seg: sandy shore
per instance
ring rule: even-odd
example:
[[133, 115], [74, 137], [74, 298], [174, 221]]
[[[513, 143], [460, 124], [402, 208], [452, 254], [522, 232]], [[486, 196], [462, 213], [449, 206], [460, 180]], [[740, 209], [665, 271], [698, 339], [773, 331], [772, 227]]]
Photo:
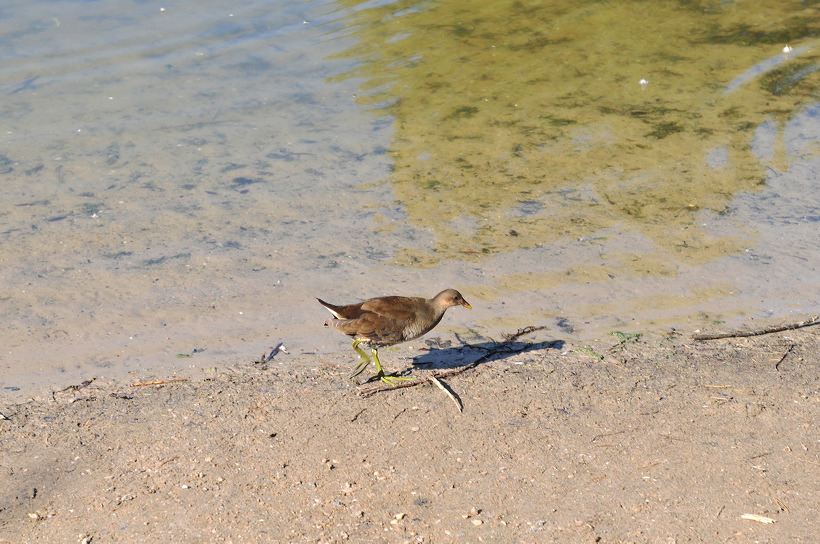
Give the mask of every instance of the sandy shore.
[[[99, 380], [26, 403], [0, 405], [0, 528], [0, 543], [51, 542], [522, 542], [816, 542], [820, 457], [818, 377], [820, 364], [820, 326], [774, 334], [698, 342], [687, 336], [608, 337], [585, 345], [538, 341], [537, 332], [487, 357], [487, 350], [446, 348], [423, 356], [434, 364], [412, 370], [414, 378], [438, 371], [436, 361], [485, 358], [472, 369], [440, 379], [452, 395], [431, 384], [374, 393], [372, 384], [357, 386], [345, 377], [353, 352], [332, 356], [282, 354], [266, 365], [249, 363], [208, 373], [194, 370], [183, 381], [143, 386]], [[382, 357], [388, 369], [409, 369], [412, 360], [387, 349]], [[165, 380], [169, 376], [143, 375], [133, 381]]]

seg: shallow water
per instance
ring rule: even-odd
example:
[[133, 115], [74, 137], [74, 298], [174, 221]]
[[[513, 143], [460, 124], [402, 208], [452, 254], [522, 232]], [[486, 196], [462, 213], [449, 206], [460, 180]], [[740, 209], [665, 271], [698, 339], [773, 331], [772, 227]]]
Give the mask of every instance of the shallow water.
[[798, 2], [727, 3], [427, 2], [247, 2], [229, 11], [216, 1], [177, 2], [164, 8], [146, 2], [13, 2], [0, 6], [0, 311], [4, 344], [0, 380], [4, 397], [16, 398], [97, 375], [155, 367], [161, 375], [183, 365], [210, 366], [251, 359], [282, 340], [290, 350], [325, 351], [346, 346], [345, 338], [321, 327], [325, 315], [312, 296], [345, 302], [386, 293], [432, 294], [447, 286], [459, 287], [476, 309], [448, 314], [440, 331], [492, 337], [529, 325], [546, 325], [556, 337], [583, 338], [618, 331], [740, 323], [749, 318], [794, 318], [820, 310], [817, 237], [818, 197], [817, 9]]

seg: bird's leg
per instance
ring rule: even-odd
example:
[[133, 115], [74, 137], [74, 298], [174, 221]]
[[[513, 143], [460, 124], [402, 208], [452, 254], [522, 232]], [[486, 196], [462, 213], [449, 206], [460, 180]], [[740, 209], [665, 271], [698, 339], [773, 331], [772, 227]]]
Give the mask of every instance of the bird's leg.
[[372, 351], [373, 360], [376, 367], [377, 373], [374, 377], [379, 379], [391, 385], [396, 385], [395, 382], [398, 381], [408, 381], [412, 379], [407, 377], [390, 376], [386, 376], [384, 372], [383, 368], [378, 357], [377, 349], [373, 348]]
[[[353, 348], [360, 356], [361, 360], [354, 369], [349, 376], [350, 378], [354, 378], [361, 374], [367, 367], [371, 361], [367, 355], [358, 345], [364, 341], [358, 339], [353, 341]], [[380, 363], [378, 366], [380, 367]]]

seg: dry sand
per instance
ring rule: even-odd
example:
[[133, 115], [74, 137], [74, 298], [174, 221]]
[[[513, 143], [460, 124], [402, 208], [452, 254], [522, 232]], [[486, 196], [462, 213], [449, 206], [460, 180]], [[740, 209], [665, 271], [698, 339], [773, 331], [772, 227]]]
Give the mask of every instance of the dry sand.
[[[430, 384], [363, 395], [375, 386], [350, 383], [344, 370], [353, 363], [353, 351], [335, 355], [281, 354], [267, 364], [248, 363], [206, 374], [191, 369], [188, 380], [145, 387], [99, 380], [37, 400], [1, 407], [0, 434], [0, 543], [51, 542], [427, 542], [660, 542], [817, 542], [820, 469], [818, 373], [820, 326], [779, 333], [697, 342], [686, 336], [609, 337], [583, 346], [555, 340], [539, 331], [510, 344], [482, 347], [499, 352], [464, 372], [441, 379], [455, 397]], [[450, 348], [431, 351], [424, 359], [444, 362], [466, 353], [477, 360], [486, 350]], [[409, 369], [411, 360], [399, 358], [397, 350], [384, 350], [382, 359], [388, 370]], [[411, 373], [420, 377], [436, 369], [435, 364]], [[773, 523], [743, 518], [746, 513], [771, 519]], [[168, 378], [142, 374], [133, 381]]]

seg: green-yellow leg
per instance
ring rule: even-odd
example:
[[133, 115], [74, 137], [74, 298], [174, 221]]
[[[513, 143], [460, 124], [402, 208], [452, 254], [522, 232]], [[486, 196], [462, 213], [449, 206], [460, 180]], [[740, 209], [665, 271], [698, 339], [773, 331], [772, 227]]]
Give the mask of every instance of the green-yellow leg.
[[377, 349], [373, 348], [372, 351], [373, 360], [377, 370], [375, 377], [391, 385], [395, 385], [395, 382], [400, 381], [408, 381], [412, 379], [410, 378], [394, 376], [386, 376], [384, 372], [381, 364], [378, 357]]
[[371, 361], [367, 355], [362, 349], [358, 347], [362, 340], [354, 340], [353, 344], [353, 348], [360, 356], [361, 360], [354, 369], [351, 373], [349, 377], [354, 378], [361, 374], [367, 367]]
[[[353, 348], [359, 355], [361, 360], [350, 374], [350, 378], [354, 378], [360, 375], [367, 367], [371, 361], [370, 357], [358, 346], [365, 341], [361, 340], [354, 340], [353, 344]], [[391, 376], [386, 376], [382, 366], [378, 357], [378, 352], [376, 348], [372, 348], [373, 361], [376, 367], [377, 373], [374, 377], [379, 379], [391, 385], [394, 385], [396, 381], [403, 381], [410, 380], [410, 378]]]

